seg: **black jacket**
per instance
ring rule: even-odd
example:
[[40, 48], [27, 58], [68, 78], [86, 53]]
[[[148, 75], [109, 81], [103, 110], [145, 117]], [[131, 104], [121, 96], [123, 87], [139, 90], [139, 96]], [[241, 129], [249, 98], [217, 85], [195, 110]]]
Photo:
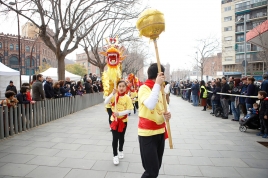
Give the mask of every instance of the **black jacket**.
[[13, 84], [12, 86], [8, 85], [6, 89], [6, 91], [10, 91], [8, 90], [15, 92], [15, 94], [17, 94], [17, 90], [15, 86]]
[[18, 104], [28, 104], [31, 102], [27, 100], [26, 99], [26, 95], [21, 93], [20, 93], [18, 94], [17, 95], [17, 100], [19, 101]]
[[[221, 93], [230, 93], [228, 91], [229, 89], [230, 91], [229, 86], [226, 82], [225, 84], [223, 84], [221, 89]], [[221, 95], [221, 99], [229, 99], [229, 96], [227, 95]]]
[[215, 87], [216, 88], [212, 88], [214, 89], [212, 90], [214, 95], [215, 95], [214, 101], [215, 100], [220, 100], [220, 95], [215, 93], [220, 92], [221, 92], [221, 88], [219, 87]]
[[52, 84], [50, 82], [46, 82], [44, 85], [45, 97], [48, 98], [53, 98], [54, 96], [54, 91], [52, 87]]
[[85, 86], [86, 93], [93, 93], [93, 89], [92, 84], [91, 85], [88, 81], [87, 83], [86, 81]]
[[268, 117], [268, 98], [264, 98], [266, 99], [260, 100], [260, 102], [259, 115], [260, 119], [264, 119], [263, 118], [266, 114]]
[[55, 88], [53, 89], [54, 93], [54, 98], [61, 98], [62, 96], [61, 91], [60, 93], [60, 88]]

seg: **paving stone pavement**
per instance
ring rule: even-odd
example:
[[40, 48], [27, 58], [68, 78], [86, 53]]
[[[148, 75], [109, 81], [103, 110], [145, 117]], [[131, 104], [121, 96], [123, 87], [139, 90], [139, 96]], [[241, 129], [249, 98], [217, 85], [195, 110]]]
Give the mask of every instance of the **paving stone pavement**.
[[[120, 165], [114, 166], [112, 162], [112, 148], [111, 143], [112, 137], [108, 125], [108, 116], [104, 108], [103, 103], [41, 126], [4, 140], [0, 141], [0, 178], [15, 177], [52, 178], [81, 178], [85, 177], [100, 178], [140, 178], [143, 171], [139, 151], [139, 147], [137, 139], [137, 128], [138, 116], [132, 114], [129, 118], [128, 127], [126, 133], [124, 149], [125, 158], [120, 161]], [[189, 103], [176, 96], [171, 96], [171, 102], [170, 107], [172, 114], [171, 127], [174, 147], [171, 151], [167, 140], [163, 161], [163, 164], [161, 168], [159, 178], [221, 177], [268, 178], [268, 149], [256, 142], [259, 141], [268, 141], [268, 140], [255, 136], [256, 130], [249, 130], [245, 133], [241, 133], [238, 129], [238, 123], [214, 117], [209, 114], [210, 111], [203, 112], [201, 107], [194, 107]]]

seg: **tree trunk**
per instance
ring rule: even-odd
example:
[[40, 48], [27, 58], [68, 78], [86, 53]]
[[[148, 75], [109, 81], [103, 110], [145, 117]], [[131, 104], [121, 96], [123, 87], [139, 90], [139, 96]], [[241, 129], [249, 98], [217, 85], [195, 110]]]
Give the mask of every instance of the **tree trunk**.
[[59, 56], [58, 61], [58, 80], [64, 80], [65, 82], [65, 60], [64, 62], [65, 56]]

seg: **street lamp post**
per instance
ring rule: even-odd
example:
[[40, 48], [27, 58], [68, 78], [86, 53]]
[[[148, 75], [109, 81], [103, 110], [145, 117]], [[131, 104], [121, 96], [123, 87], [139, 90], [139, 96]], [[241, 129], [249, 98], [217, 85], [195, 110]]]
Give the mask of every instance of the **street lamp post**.
[[245, 60], [244, 68], [245, 76], [247, 76], [247, 56], [246, 51], [247, 53], [246, 37], [246, 27], [247, 29], [246, 24], [246, 14], [244, 14], [244, 62]]
[[21, 74], [22, 70], [21, 59], [21, 50], [20, 35], [20, 26], [19, 17], [17, 4], [17, 0], [14, 1], [16, 2], [9, 2], [10, 5], [15, 5], [16, 9], [17, 16], [18, 30], [18, 56], [19, 64], [20, 80], [20, 85], [19, 89], [20, 88], [22, 83], [21, 82]]

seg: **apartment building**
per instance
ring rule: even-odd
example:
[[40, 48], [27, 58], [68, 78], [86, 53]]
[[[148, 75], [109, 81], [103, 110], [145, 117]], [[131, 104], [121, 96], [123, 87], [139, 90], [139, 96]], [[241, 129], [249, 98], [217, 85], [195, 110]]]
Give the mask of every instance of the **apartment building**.
[[[244, 44], [244, 29], [246, 29], [246, 33], [263, 22], [267, 19], [267, 0], [222, 0], [221, 10], [222, 18], [221, 17], [222, 25], [222, 62], [224, 74], [226, 76], [235, 76], [239, 77], [244, 74], [245, 54], [246, 53], [247, 75], [253, 75], [256, 79], [260, 78], [264, 71], [266, 71], [266, 67], [263, 61], [260, 56], [261, 48], [255, 45], [247, 43], [245, 51]], [[244, 16], [246, 21], [246, 27], [244, 27]]]

